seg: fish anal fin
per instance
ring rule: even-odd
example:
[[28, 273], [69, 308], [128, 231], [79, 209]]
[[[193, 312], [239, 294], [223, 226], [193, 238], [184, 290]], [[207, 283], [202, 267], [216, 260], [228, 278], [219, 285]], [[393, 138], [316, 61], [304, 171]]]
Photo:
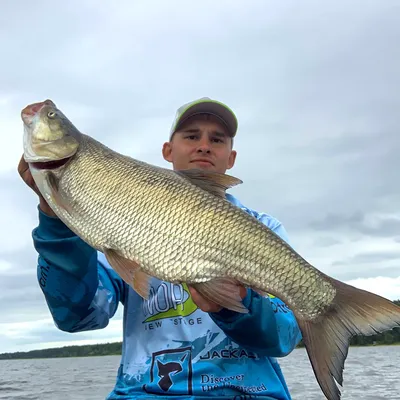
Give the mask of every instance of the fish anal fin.
[[213, 171], [209, 171], [197, 169], [191, 169], [187, 170], [180, 170], [176, 172], [184, 177], [199, 187], [215, 195], [220, 197], [225, 198], [225, 194], [226, 190], [232, 187], [242, 183], [243, 182], [239, 179], [230, 175]]
[[227, 278], [216, 278], [209, 281], [198, 283], [191, 283], [190, 285], [199, 292], [202, 296], [215, 303], [227, 309], [241, 313], [247, 313], [250, 311], [243, 305], [242, 298], [240, 295], [240, 288], [235, 281]]
[[142, 270], [140, 266], [136, 261], [127, 259], [119, 254], [115, 251], [111, 249], [107, 249], [104, 253], [108, 261], [118, 275], [129, 285], [143, 298], [147, 300], [149, 298], [150, 282], [151, 276]]
[[341, 387], [343, 384], [343, 376], [344, 364], [347, 357], [351, 337], [355, 335], [371, 335], [389, 330], [400, 325], [400, 308], [391, 301], [375, 294], [362, 290], [333, 279], [329, 279], [336, 289], [336, 295], [331, 305], [324, 313], [313, 320], [305, 320], [299, 317], [297, 319], [314, 373], [322, 391], [329, 400], [338, 400], [342, 397], [337, 382]]

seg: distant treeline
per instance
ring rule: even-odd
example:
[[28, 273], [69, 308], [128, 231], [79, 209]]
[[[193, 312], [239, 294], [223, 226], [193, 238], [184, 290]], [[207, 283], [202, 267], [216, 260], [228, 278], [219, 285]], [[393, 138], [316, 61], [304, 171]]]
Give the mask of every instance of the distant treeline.
[[[0, 360], [19, 359], [51, 358], [74, 357], [102, 356], [111, 355], [121, 355], [122, 349], [122, 342], [113, 342], [113, 343], [73, 346], [67, 346], [60, 348], [56, 348], [39, 350], [35, 350], [27, 352], [6, 353], [0, 354]], [[400, 328], [394, 328], [393, 330], [387, 331], [381, 334], [369, 336], [356, 336], [352, 338], [350, 344], [357, 346], [380, 345], [400, 344]], [[393, 302], [400, 306], [400, 299]], [[303, 343], [301, 342], [298, 347], [303, 347]]]
[[[350, 343], [351, 346], [360, 346], [379, 345], [383, 345], [400, 344], [400, 328], [394, 328], [394, 329], [387, 331], [383, 333], [369, 336], [358, 335], [351, 338]], [[400, 300], [395, 300], [394, 303], [400, 306]], [[298, 347], [304, 347], [302, 340]]]
[[89, 345], [83, 345], [67, 346], [59, 348], [52, 348], [40, 350], [35, 350], [27, 352], [20, 352], [0, 354], [0, 360], [9, 359], [24, 359], [47, 358], [77, 357], [99, 356], [112, 355], [120, 355], [122, 351], [122, 342], [114, 342], [112, 343]]

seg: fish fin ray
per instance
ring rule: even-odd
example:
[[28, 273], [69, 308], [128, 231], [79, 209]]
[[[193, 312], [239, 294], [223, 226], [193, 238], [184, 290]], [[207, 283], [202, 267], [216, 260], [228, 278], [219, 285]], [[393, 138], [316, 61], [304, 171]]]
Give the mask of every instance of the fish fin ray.
[[264, 297], [270, 297], [270, 293], [261, 289], [253, 287], [251, 288], [261, 296]]
[[197, 186], [215, 195], [220, 197], [225, 198], [225, 194], [226, 190], [232, 187], [242, 183], [243, 182], [239, 179], [230, 175], [225, 174], [213, 171], [208, 171], [197, 169], [192, 169], [188, 170], [180, 170], [175, 172], [184, 177]]
[[227, 278], [216, 278], [209, 281], [191, 284], [191, 286], [199, 292], [202, 296], [215, 303], [227, 309], [241, 313], [248, 313], [249, 311], [243, 304], [240, 294], [240, 288], [235, 281]]
[[143, 299], [148, 300], [149, 298], [150, 286], [150, 282], [151, 276], [145, 272], [141, 269], [139, 269], [135, 272], [134, 277], [134, 282], [133, 286], [135, 290]]
[[329, 277], [330, 282], [335, 286], [337, 292], [332, 304], [326, 312], [313, 320], [297, 319], [314, 373], [321, 388], [326, 397], [331, 400], [339, 400], [341, 396], [340, 390], [335, 381], [341, 386], [343, 385], [343, 376], [344, 364], [347, 357], [351, 337], [355, 335], [373, 335], [400, 326], [400, 307], [389, 300], [377, 295], [354, 287]]
[[54, 174], [55, 173], [49, 172], [46, 175], [45, 181], [48, 187], [50, 195], [54, 203], [59, 207], [63, 209], [70, 215], [72, 215], [72, 209], [70, 205], [65, 202], [59, 192], [58, 184], [58, 180]]
[[115, 251], [111, 249], [107, 249], [104, 253], [108, 261], [118, 275], [139, 294], [142, 298], [147, 299], [149, 298], [149, 294], [150, 286], [149, 280], [151, 279], [150, 275], [143, 271], [140, 266], [136, 261], [127, 259], [119, 254]]

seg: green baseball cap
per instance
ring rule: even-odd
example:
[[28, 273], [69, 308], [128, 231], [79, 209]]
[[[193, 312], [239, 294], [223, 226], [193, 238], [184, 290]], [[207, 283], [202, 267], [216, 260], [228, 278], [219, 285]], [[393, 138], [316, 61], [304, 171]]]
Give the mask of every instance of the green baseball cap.
[[185, 120], [197, 114], [211, 114], [222, 120], [222, 122], [226, 125], [232, 138], [236, 135], [238, 127], [238, 122], [236, 117], [232, 110], [226, 105], [221, 102], [211, 99], [206, 96], [183, 105], [178, 109], [170, 131], [170, 140], [177, 129]]

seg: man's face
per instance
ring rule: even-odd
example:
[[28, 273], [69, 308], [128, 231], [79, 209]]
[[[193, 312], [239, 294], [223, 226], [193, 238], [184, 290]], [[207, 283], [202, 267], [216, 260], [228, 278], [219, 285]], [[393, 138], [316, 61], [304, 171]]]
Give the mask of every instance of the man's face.
[[236, 157], [236, 151], [232, 150], [232, 140], [225, 125], [217, 118], [211, 115], [204, 114], [194, 116], [185, 121], [174, 134], [170, 142], [165, 143], [162, 150], [164, 159], [172, 163], [174, 170], [192, 169], [196, 168], [223, 173], [228, 169], [233, 167]]

